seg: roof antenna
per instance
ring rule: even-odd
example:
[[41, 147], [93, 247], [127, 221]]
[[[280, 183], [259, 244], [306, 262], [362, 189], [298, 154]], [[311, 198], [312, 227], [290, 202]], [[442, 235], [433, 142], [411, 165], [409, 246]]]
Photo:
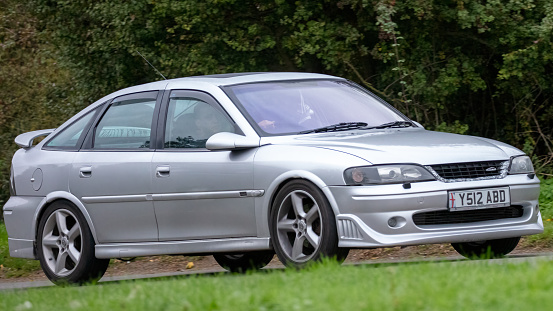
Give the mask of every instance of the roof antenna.
[[135, 51], [154, 69], [162, 78], [163, 76], [163, 79], [167, 80], [167, 78], [158, 70], [138, 51]]

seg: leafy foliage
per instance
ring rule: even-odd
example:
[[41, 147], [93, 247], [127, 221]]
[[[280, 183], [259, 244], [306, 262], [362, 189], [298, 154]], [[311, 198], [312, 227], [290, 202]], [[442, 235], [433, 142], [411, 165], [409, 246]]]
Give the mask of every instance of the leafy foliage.
[[[548, 0], [443, 0], [317, 0], [205, 0], [125, 0], [121, 1], [49, 0], [0, 0], [3, 6], [0, 33], [2, 43], [1, 58], [0, 92], [0, 124], [6, 146], [20, 132], [61, 123], [67, 116], [111, 91], [132, 85], [161, 79], [136, 52], [141, 53], [167, 77], [247, 71], [304, 71], [325, 73], [347, 77], [367, 87], [428, 128], [495, 138], [514, 145], [531, 155], [539, 173], [553, 173], [553, 66], [553, 3]], [[7, 170], [8, 152], [3, 155], [3, 173]]]

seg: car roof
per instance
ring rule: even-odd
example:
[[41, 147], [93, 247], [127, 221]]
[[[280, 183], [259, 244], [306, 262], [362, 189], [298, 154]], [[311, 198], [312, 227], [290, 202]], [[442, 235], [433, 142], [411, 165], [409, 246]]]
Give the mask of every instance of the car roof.
[[173, 84], [193, 82], [201, 82], [208, 83], [219, 86], [225, 86], [237, 84], [259, 82], [290, 80], [324, 79], [344, 79], [328, 75], [312, 73], [290, 72], [243, 72], [241, 73], [215, 74], [211, 75], [194, 76], [172, 79], [165, 81]]

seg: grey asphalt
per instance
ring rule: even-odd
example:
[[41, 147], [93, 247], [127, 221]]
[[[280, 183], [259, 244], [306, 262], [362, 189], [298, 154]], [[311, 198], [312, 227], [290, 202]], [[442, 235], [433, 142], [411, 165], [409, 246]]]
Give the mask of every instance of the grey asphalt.
[[[103, 277], [98, 284], [125, 281], [129, 280], [148, 279], [197, 275], [224, 273], [226, 270], [221, 269], [199, 270], [191, 270], [176, 272], [149, 274], [130, 275], [107, 277]], [[351, 263], [346, 263], [346, 265], [386, 265], [409, 264], [414, 264], [426, 262], [446, 263], [457, 264], [471, 264], [477, 262], [481, 262], [484, 260], [467, 260], [459, 256], [448, 257], [421, 259], [374, 260]], [[534, 254], [520, 254], [510, 255], [505, 258], [497, 259], [491, 259], [485, 260], [492, 264], [519, 263], [531, 262], [553, 261], [553, 253], [538, 253]], [[3, 280], [0, 283], [0, 291], [19, 290], [31, 288], [36, 288], [54, 286], [50, 281], [12, 282]], [[269, 269], [284, 269], [281, 265]]]

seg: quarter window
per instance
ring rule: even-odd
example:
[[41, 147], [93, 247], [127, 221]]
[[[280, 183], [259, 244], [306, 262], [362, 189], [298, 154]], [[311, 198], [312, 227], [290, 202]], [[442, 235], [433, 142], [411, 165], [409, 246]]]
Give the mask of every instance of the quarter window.
[[97, 109], [90, 112], [72, 124], [67, 127], [58, 134], [50, 141], [44, 146], [46, 147], [64, 149], [76, 149], [79, 147], [77, 145], [80, 139], [83, 134], [83, 130], [87, 127], [96, 113]]
[[128, 100], [112, 103], [97, 126], [94, 135], [94, 149], [125, 149], [150, 148], [150, 140], [153, 115], [156, 102], [155, 99], [147, 98], [149, 99], [136, 99]]

